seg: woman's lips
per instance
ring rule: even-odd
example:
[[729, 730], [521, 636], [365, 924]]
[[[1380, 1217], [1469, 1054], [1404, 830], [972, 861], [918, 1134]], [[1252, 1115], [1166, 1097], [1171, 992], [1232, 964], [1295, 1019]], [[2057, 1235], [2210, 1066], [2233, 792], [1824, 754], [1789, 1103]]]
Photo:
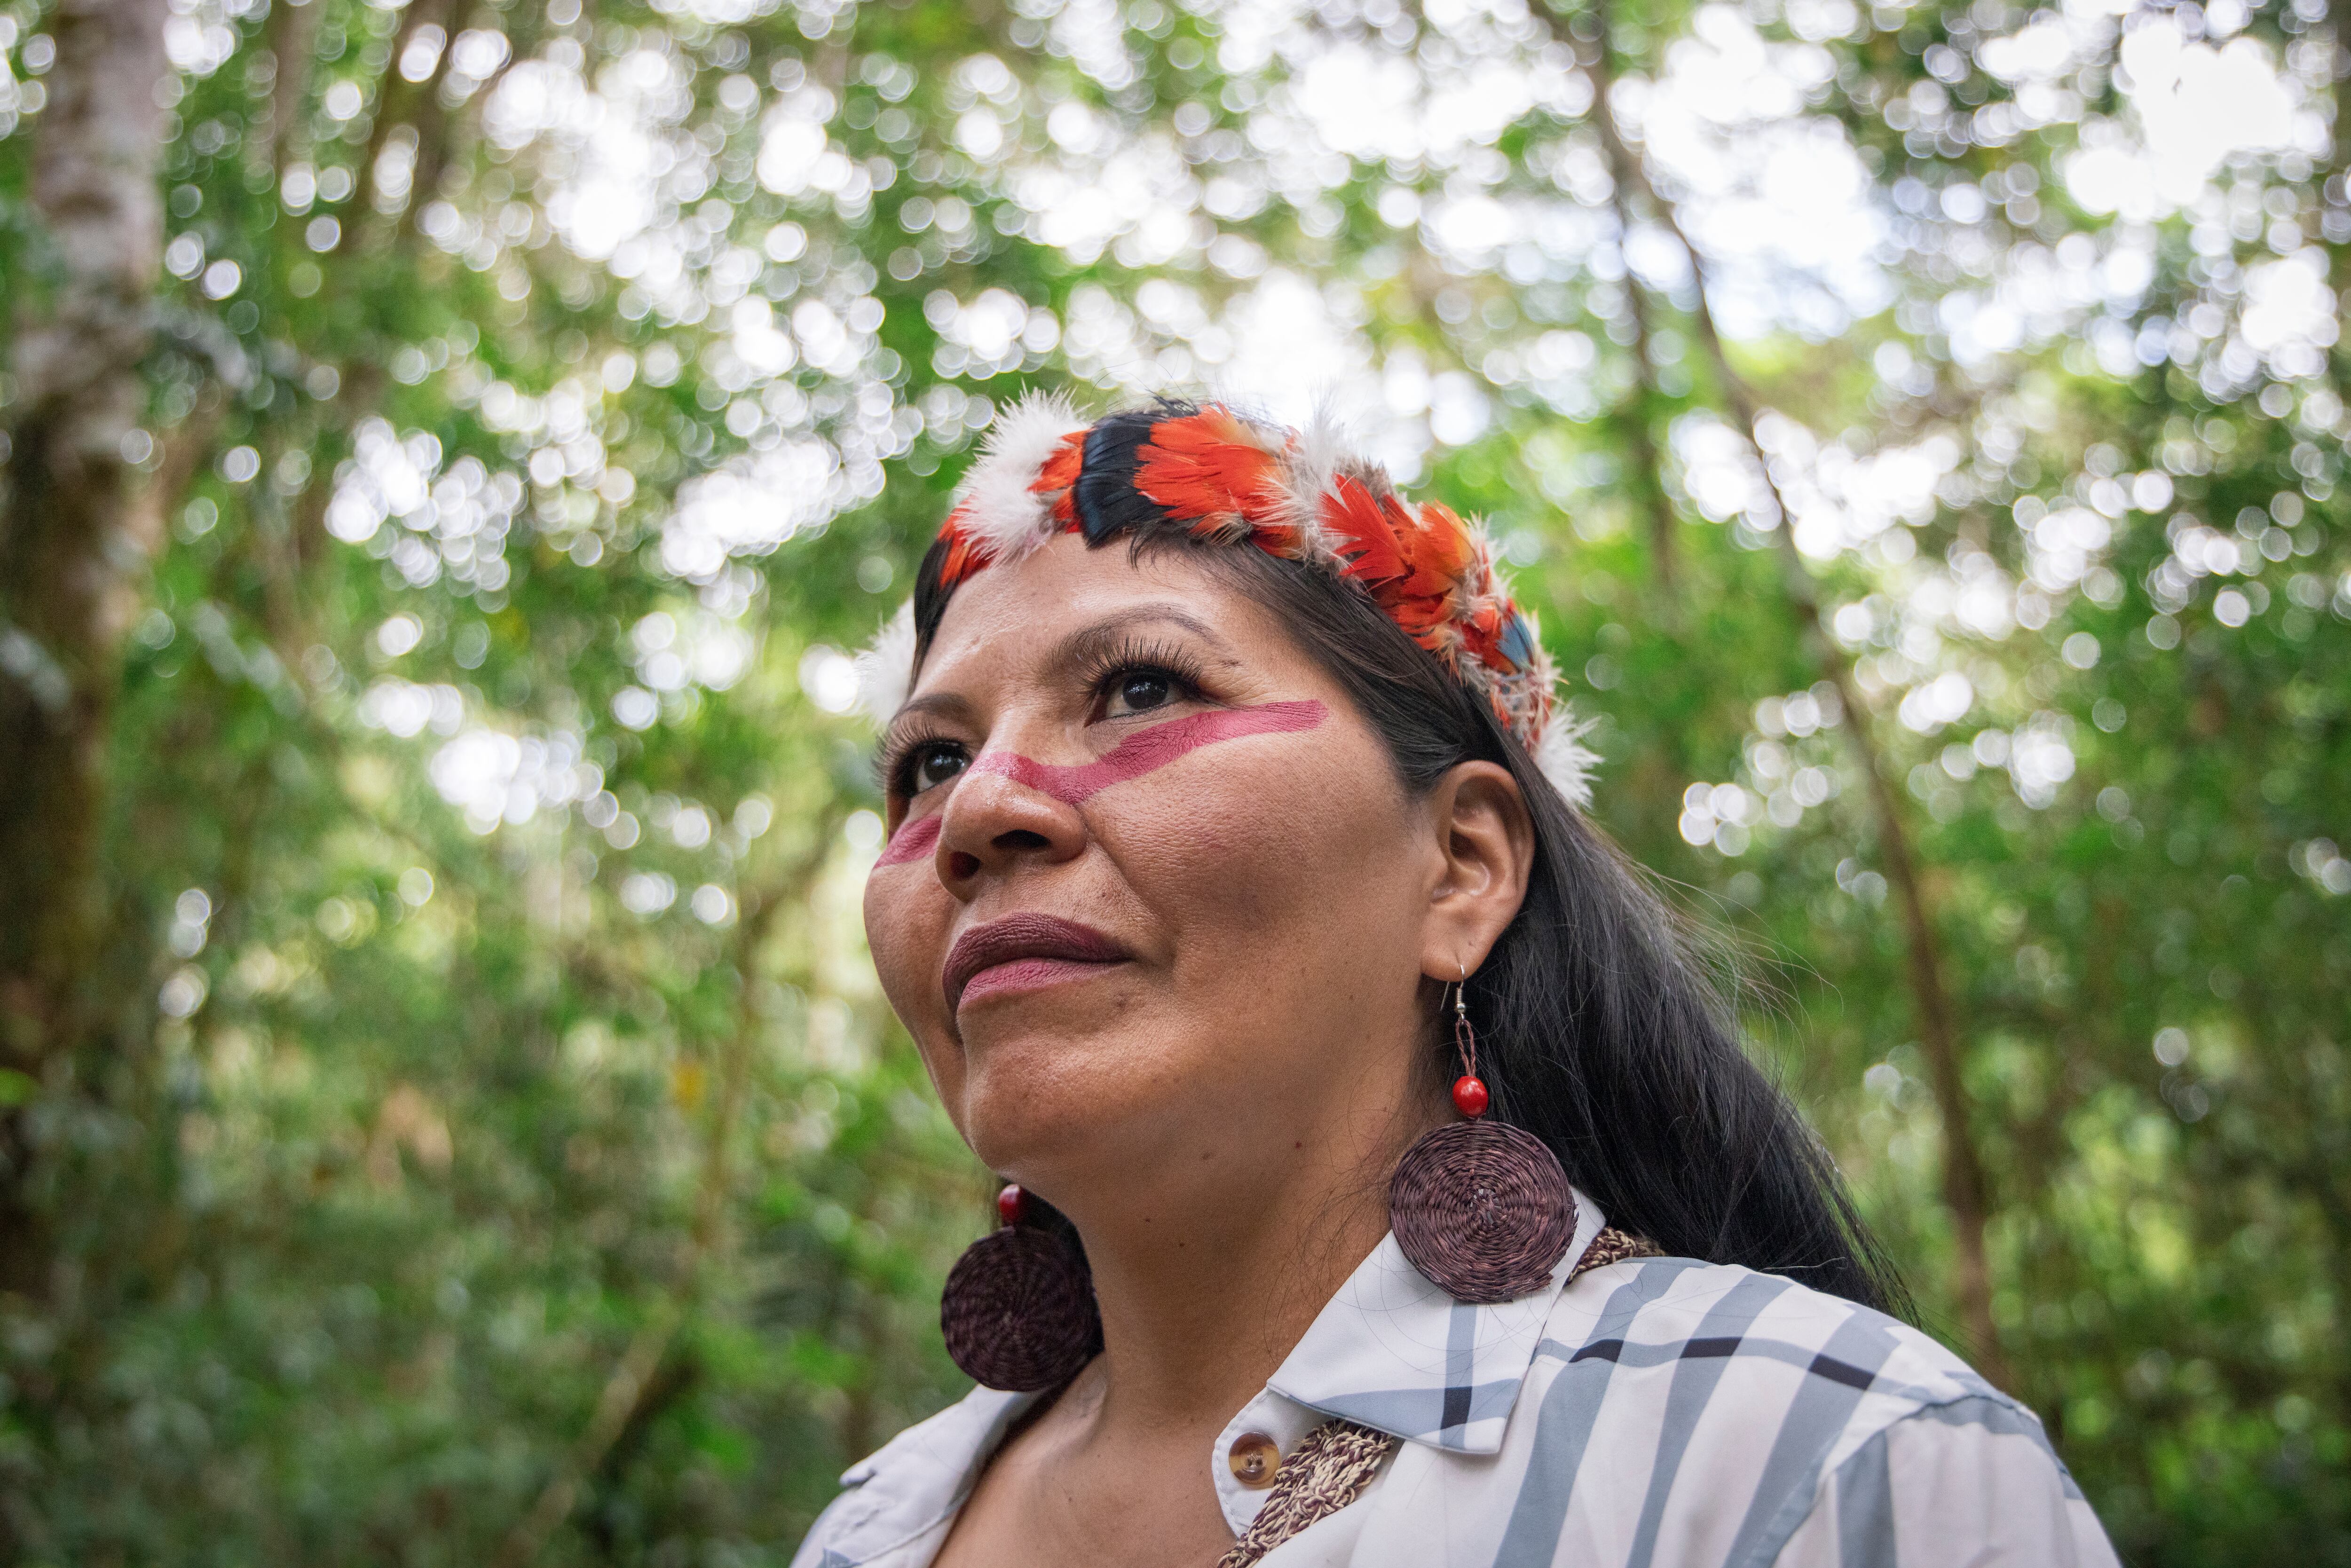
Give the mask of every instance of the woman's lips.
[[1127, 960], [1132, 955], [1108, 936], [1060, 917], [1028, 912], [1007, 916], [968, 929], [953, 944], [943, 971], [943, 988], [951, 1013], [979, 996], [1038, 988], [1097, 974], [1105, 967]]

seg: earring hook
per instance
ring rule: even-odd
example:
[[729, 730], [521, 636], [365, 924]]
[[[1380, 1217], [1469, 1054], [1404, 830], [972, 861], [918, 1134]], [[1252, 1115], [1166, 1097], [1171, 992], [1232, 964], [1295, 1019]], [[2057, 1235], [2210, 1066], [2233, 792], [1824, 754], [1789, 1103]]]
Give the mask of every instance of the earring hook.
[[1457, 966], [1460, 970], [1460, 978], [1456, 982], [1455, 1012], [1455, 1040], [1465, 1077], [1474, 1079], [1476, 1075], [1476, 1034], [1468, 1016], [1466, 1005], [1467, 966], [1457, 960]]

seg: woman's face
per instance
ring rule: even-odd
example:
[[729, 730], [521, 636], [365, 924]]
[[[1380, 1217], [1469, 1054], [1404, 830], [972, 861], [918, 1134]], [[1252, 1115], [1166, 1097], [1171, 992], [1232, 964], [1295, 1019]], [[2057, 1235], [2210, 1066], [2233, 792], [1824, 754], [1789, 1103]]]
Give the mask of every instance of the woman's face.
[[911, 695], [884, 740], [892, 837], [865, 889], [870, 944], [888, 998], [919, 1045], [948, 1113], [982, 1160], [1081, 1219], [1112, 1176], [1121, 1201], [1176, 1200], [1298, 1175], [1300, 1165], [1388, 1155], [1437, 1115], [1424, 977], [1477, 959], [1447, 912], [1462, 874], [1433, 802], [1407, 795], [1375, 733], [1266, 610], [1182, 553], [1094, 549], [1066, 534], [1020, 563], [985, 570], [955, 591]]

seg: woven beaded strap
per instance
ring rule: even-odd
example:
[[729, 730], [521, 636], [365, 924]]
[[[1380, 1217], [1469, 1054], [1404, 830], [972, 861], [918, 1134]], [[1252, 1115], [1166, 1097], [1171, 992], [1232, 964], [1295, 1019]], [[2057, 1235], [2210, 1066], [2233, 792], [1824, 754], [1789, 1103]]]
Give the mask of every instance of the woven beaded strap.
[[[1340, 1419], [1313, 1428], [1281, 1464], [1271, 1490], [1254, 1522], [1219, 1563], [1217, 1568], [1251, 1568], [1277, 1547], [1358, 1499], [1400, 1441], [1395, 1436]], [[1654, 1244], [1609, 1227], [1600, 1232], [1570, 1273], [1570, 1282], [1585, 1271], [1634, 1258], [1660, 1255]]]

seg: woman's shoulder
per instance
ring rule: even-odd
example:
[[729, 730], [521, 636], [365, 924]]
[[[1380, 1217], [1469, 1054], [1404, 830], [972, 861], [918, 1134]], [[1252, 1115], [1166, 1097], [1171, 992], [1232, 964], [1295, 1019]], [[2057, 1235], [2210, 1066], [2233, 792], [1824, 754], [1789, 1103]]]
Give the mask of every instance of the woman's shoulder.
[[[2030, 1411], [1924, 1332], [1868, 1308], [1776, 1275], [1687, 1259], [1642, 1257], [1597, 1267], [1576, 1278], [1556, 1301], [1505, 1444], [1504, 1474], [1513, 1473], [1515, 1560], [1549, 1561], [1541, 1542], [1671, 1534], [1694, 1560], [1784, 1564], [1813, 1562], [1807, 1542], [1821, 1535], [1829, 1563], [1856, 1549], [1855, 1532], [1890, 1534], [1898, 1515], [1906, 1542], [1939, 1530], [1980, 1543], [2016, 1534], [2013, 1557], [1994, 1553], [1983, 1561], [2111, 1563], [2102, 1531]], [[1984, 1500], [2002, 1495], [2007, 1518], [1993, 1519]]]
[[1754, 1370], [1782, 1368], [1858, 1389], [1928, 1403], [1984, 1394], [2004, 1398], [1957, 1355], [1927, 1333], [1884, 1312], [1807, 1286], [1790, 1277], [1684, 1258], [1649, 1256], [1627, 1259], [1582, 1273], [1558, 1298], [1545, 1327], [1550, 1346], [1574, 1360], [1605, 1359], [1625, 1369], [1667, 1367], [1685, 1362], [1752, 1362]]
[[845, 1564], [926, 1562], [938, 1542], [931, 1538], [949, 1520], [986, 1457], [994, 1450], [1008, 1427], [1036, 1396], [981, 1388], [904, 1430], [841, 1476], [844, 1490], [820, 1515], [793, 1559], [793, 1568], [839, 1568]]

